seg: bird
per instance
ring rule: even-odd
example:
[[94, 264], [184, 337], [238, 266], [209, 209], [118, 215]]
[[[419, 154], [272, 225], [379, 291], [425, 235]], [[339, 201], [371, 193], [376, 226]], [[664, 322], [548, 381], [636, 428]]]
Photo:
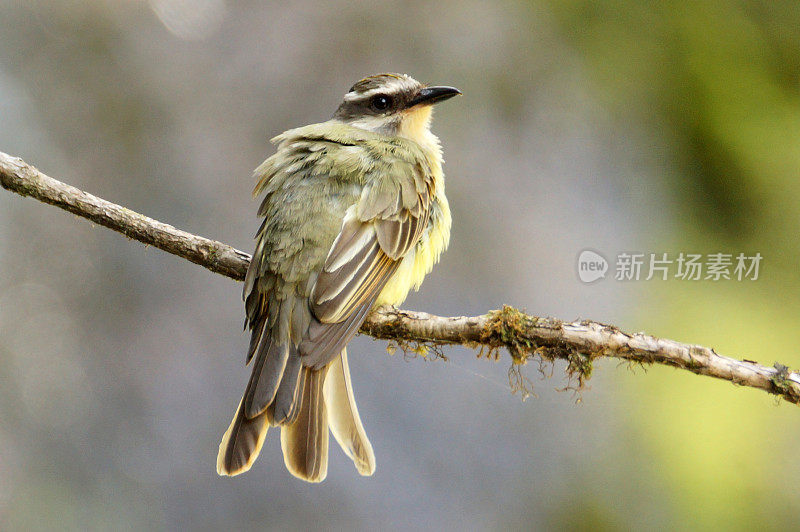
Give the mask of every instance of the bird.
[[245, 363], [252, 364], [252, 372], [235, 414], [219, 446], [217, 473], [229, 477], [248, 471], [259, 454], [269, 427], [279, 426], [284, 463], [291, 474], [307, 482], [321, 482], [327, 476], [329, 430], [361, 475], [368, 476], [376, 471], [374, 451], [364, 429], [353, 395], [346, 346], [373, 307], [401, 304], [412, 289], [416, 290], [450, 243], [451, 215], [445, 189], [440, 140], [430, 131], [433, 105], [462, 93], [452, 86], [426, 86], [406, 74], [384, 73], [363, 78], [352, 86], [330, 120], [289, 130], [271, 139], [278, 149], [254, 171], [254, 197], [264, 196], [257, 215], [264, 218], [255, 236], [255, 249], [244, 280], [245, 328], [251, 335]]

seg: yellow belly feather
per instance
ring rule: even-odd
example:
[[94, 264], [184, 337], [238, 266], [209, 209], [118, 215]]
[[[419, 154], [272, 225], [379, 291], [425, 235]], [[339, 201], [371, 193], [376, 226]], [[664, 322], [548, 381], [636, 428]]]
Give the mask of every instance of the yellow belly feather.
[[423, 234], [415, 249], [403, 258], [396, 272], [389, 280], [376, 301], [376, 306], [385, 305], [399, 305], [404, 301], [411, 290], [418, 290], [425, 277], [439, 260], [441, 253], [446, 249], [450, 235], [450, 213], [446, 202], [444, 202], [441, 215], [434, 222], [429, 231]]

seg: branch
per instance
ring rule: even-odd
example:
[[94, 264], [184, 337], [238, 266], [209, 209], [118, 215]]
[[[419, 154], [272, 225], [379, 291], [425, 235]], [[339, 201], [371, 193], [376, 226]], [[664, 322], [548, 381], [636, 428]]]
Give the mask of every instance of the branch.
[[[800, 404], [800, 375], [777, 363], [771, 368], [749, 360], [739, 360], [720, 355], [710, 348], [662, 339], [640, 333], [630, 335], [612, 326], [590, 321], [565, 322], [555, 319], [530, 316], [510, 307], [473, 317], [441, 317], [425, 313], [388, 308], [375, 309], [362, 325], [361, 332], [420, 352], [443, 345], [459, 344], [481, 349], [482, 354], [497, 358], [499, 349], [506, 348], [514, 361], [509, 374], [517, 387], [526, 387], [518, 368], [529, 360], [549, 362], [559, 359], [567, 361], [567, 372], [579, 390], [591, 375], [593, 361], [604, 356], [642, 364], [658, 363], [725, 380], [735, 384], [764, 390], [794, 404]], [[225, 244], [188, 233], [119, 206], [46, 176], [20, 159], [0, 152], [0, 185], [4, 188], [55, 206], [200, 265], [212, 271], [239, 281], [243, 280], [251, 256]]]
[[228, 245], [191, 234], [85, 192], [47, 176], [18, 158], [0, 152], [0, 184], [3, 188], [60, 208], [126, 235], [131, 238], [181, 257], [215, 272], [239, 281], [243, 280], [251, 256]]

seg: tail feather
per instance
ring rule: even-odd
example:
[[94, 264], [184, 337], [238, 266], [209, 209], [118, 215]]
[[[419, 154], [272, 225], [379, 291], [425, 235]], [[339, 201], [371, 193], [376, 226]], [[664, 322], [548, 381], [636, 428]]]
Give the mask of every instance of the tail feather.
[[249, 383], [246, 389], [244, 400], [245, 413], [250, 419], [262, 414], [275, 397], [279, 385], [282, 379], [287, 362], [291, 355], [296, 353], [296, 349], [288, 343], [279, 343], [268, 338], [268, 332], [264, 332], [260, 341]]
[[235, 415], [220, 444], [217, 462], [217, 473], [221, 475], [234, 476], [249, 470], [259, 453], [263, 444], [269, 424], [268, 425], [266, 412], [251, 419], [246, 418], [241, 400]]
[[281, 426], [281, 444], [287, 469], [295, 476], [309, 482], [320, 482], [326, 478], [327, 470], [329, 436], [327, 415], [324, 398], [323, 388], [327, 366], [319, 370], [303, 368], [301, 377], [304, 381], [300, 410], [294, 424]]
[[330, 428], [335, 438], [346, 454], [354, 463], [360, 475], [369, 476], [373, 474], [376, 466], [374, 453], [361, 421], [355, 401], [350, 378], [346, 348], [339, 357], [334, 358], [329, 367], [329, 372], [324, 383], [324, 394]]
[[295, 349], [290, 354], [279, 386], [278, 387], [274, 400], [269, 408], [270, 414], [270, 424], [275, 425], [292, 424], [299, 411], [300, 398], [303, 396], [304, 380], [300, 378], [303, 374], [301, 358]]
[[260, 381], [253, 377], [220, 444], [217, 465], [217, 474], [232, 476], [248, 471], [259, 454], [270, 425], [281, 425], [281, 444], [286, 466], [295, 477], [311, 482], [320, 482], [326, 478], [329, 446], [329, 429], [361, 475], [369, 476], [375, 472], [375, 456], [359, 415], [353, 395], [346, 350], [332, 360], [330, 364], [318, 370], [303, 366], [301, 357], [294, 349], [288, 354], [285, 368], [273, 400], [265, 410], [249, 418], [246, 405], [249, 389]]

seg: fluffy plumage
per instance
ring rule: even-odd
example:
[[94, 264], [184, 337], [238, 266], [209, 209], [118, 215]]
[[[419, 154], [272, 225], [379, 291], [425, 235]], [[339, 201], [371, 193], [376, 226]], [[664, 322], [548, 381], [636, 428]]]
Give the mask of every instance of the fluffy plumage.
[[[375, 460], [354, 401], [345, 348], [374, 304], [400, 304], [411, 288], [417, 288], [445, 248], [449, 239], [450, 217], [444, 190], [439, 143], [429, 130], [430, 110], [426, 104], [404, 109], [402, 102], [411, 100], [424, 87], [407, 76], [385, 75], [362, 80], [351, 89], [342, 105], [349, 112], [330, 121], [290, 130], [273, 139], [279, 150], [255, 171], [258, 181], [254, 193], [265, 195], [258, 212], [265, 219], [256, 235], [256, 248], [245, 279], [243, 293], [247, 315], [246, 326], [252, 333], [247, 359], [253, 366], [251, 377], [233, 420], [220, 445], [216, 471], [223, 475], [235, 475], [248, 470], [260, 451], [268, 426], [281, 426], [281, 443], [287, 468], [295, 476], [314, 483], [326, 478], [329, 429], [363, 476], [374, 473]], [[365, 99], [384, 89], [395, 107], [385, 112], [358, 113]], [[379, 127], [366, 129], [362, 120], [368, 114], [370, 119], [384, 119]]]

